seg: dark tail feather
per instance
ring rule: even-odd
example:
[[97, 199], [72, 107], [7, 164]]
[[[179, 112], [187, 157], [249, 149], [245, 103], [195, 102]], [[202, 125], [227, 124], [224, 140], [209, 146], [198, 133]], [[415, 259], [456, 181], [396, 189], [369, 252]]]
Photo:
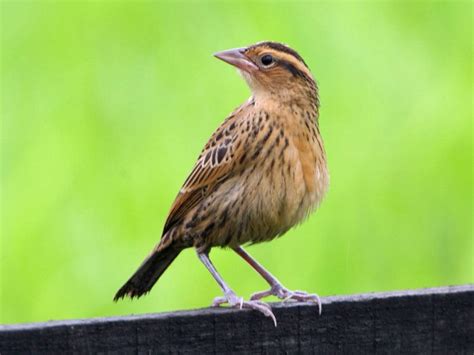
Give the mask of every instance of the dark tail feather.
[[116, 301], [127, 296], [131, 298], [137, 297], [138, 298], [150, 291], [153, 286], [168, 267], [180, 253], [182, 249], [178, 249], [168, 246], [161, 250], [156, 250], [146, 259], [132, 276], [119, 290], [114, 297], [114, 301]]

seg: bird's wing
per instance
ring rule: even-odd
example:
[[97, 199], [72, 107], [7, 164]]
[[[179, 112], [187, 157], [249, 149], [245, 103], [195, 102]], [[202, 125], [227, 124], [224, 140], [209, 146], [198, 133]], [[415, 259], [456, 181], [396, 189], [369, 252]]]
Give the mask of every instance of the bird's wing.
[[213, 134], [201, 153], [192, 171], [186, 180], [171, 208], [164, 228], [163, 235], [168, 232], [171, 228], [183, 220], [189, 211], [201, 202], [213, 185], [221, 181], [234, 173], [240, 164], [237, 164], [244, 155], [242, 135], [238, 133], [236, 118], [232, 113]]

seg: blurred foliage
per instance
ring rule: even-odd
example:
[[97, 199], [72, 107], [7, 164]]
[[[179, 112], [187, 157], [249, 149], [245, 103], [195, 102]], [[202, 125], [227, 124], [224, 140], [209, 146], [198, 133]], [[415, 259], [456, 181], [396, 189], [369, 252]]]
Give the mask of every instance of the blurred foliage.
[[[303, 224], [274, 242], [247, 249], [289, 288], [305, 289], [325, 295], [412, 288], [473, 282], [472, 210], [472, 2], [290, 2], [62, 2], [1, 2], [1, 118], [2, 128], [1, 185], [2, 189], [1, 250], [1, 323], [8, 323], [163, 311], [207, 306], [221, 291], [190, 249], [181, 254], [148, 296], [138, 301], [111, 302], [116, 289], [128, 278], [158, 240], [168, 209], [206, 140], [227, 114], [249, 96], [248, 88], [231, 67], [211, 57], [212, 52], [269, 39], [288, 43], [304, 57], [319, 82], [322, 107], [320, 120], [331, 171], [331, 189], [319, 211]], [[229, 250], [215, 250], [211, 255], [227, 282], [244, 297], [267, 286], [242, 260]]]

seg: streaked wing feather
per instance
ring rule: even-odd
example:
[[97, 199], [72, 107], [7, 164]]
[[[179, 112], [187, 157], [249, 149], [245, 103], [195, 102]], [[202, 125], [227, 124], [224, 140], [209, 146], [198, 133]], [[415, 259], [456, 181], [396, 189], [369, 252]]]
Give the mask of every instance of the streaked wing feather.
[[204, 148], [195, 165], [185, 182], [174, 202], [169, 213], [164, 229], [163, 235], [171, 228], [183, 220], [189, 211], [199, 204], [204, 198], [213, 185], [235, 172], [236, 165], [234, 162], [238, 161], [243, 152], [242, 145], [240, 141], [242, 136], [237, 134], [237, 129], [234, 115], [230, 115], [214, 133]]

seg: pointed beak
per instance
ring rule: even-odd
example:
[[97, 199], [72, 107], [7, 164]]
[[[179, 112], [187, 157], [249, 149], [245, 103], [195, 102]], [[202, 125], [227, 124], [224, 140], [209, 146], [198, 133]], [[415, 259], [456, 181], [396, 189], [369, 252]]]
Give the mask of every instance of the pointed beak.
[[235, 48], [237, 49], [232, 49], [215, 53], [214, 55], [215, 57], [240, 69], [250, 73], [259, 69], [244, 53], [246, 48]]

